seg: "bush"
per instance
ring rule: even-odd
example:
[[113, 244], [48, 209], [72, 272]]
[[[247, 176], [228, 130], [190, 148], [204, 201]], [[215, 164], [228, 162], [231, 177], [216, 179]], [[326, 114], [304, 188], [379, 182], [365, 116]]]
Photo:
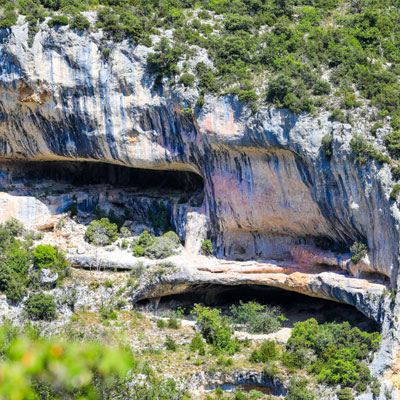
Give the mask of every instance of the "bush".
[[6, 221], [3, 223], [2, 228], [8, 231], [10, 235], [17, 237], [17, 236], [21, 236], [25, 231], [24, 225], [18, 220], [16, 218], [12, 218]]
[[70, 23], [69, 18], [65, 15], [57, 15], [48, 21], [48, 25], [51, 29], [52, 28], [55, 26], [62, 26], [69, 25]]
[[192, 87], [194, 83], [195, 79], [195, 76], [189, 73], [185, 73], [180, 77], [180, 81], [178, 81], [184, 85], [184, 86], [188, 87]]
[[200, 304], [195, 304], [193, 311], [194, 316], [200, 328], [201, 333], [206, 342], [212, 345], [215, 353], [223, 352], [225, 353], [232, 354], [239, 348], [236, 342], [232, 337], [232, 330], [227, 320], [221, 315], [219, 310], [201, 306]]
[[175, 317], [169, 317], [167, 324], [168, 328], [173, 329], [178, 329], [180, 328], [180, 324], [179, 320]]
[[282, 321], [286, 319], [280, 313], [279, 309], [275, 307], [268, 307], [255, 302], [251, 302], [244, 303], [240, 301], [238, 306], [232, 305], [230, 311], [232, 314], [231, 323], [244, 325], [246, 330], [252, 333], [269, 333], [278, 330], [281, 326]]
[[209, 256], [213, 254], [213, 246], [211, 240], [207, 239], [204, 239], [201, 244], [201, 250], [204, 255]]
[[54, 301], [54, 297], [50, 295], [46, 295], [42, 293], [30, 295], [24, 304], [26, 313], [29, 318], [33, 320], [40, 320], [51, 321], [56, 319], [56, 306]]
[[196, 332], [190, 343], [189, 347], [192, 352], [198, 351], [199, 353], [204, 355], [205, 351], [205, 345], [202, 336], [198, 333]]
[[179, 247], [180, 243], [180, 239], [176, 233], [171, 231], [166, 233], [160, 237], [155, 237], [151, 235], [148, 231], [144, 231], [139, 237], [137, 244], [133, 248], [133, 252], [134, 256], [139, 257], [143, 256], [154, 259], [161, 259], [166, 258], [173, 255]]
[[392, 189], [390, 194], [390, 198], [395, 201], [397, 200], [397, 197], [400, 190], [400, 184], [395, 184]]
[[73, 16], [73, 17], [71, 25], [70, 24], [71, 29], [76, 29], [82, 31], [86, 30], [90, 27], [90, 23], [88, 19], [83, 15], [80, 13], [78, 13]]
[[135, 245], [133, 248], [133, 255], [136, 257], [143, 257], [145, 253], [145, 251], [142, 246], [138, 245]]
[[286, 397], [286, 400], [313, 400], [315, 399], [315, 395], [308, 389], [307, 390], [308, 380], [304, 378], [300, 378], [298, 379], [292, 378], [289, 383], [288, 389], [288, 393]]
[[395, 130], [390, 133], [390, 134], [386, 135], [385, 139], [385, 143], [391, 155], [399, 159], [400, 155], [400, 130]]
[[361, 242], [357, 242], [356, 240], [350, 248], [351, 256], [351, 261], [355, 264], [359, 262], [368, 252], [368, 246]]
[[252, 352], [249, 360], [253, 363], [266, 363], [270, 361], [274, 360], [278, 358], [279, 352], [277, 347], [275, 343], [271, 341], [263, 341], [259, 347], [259, 348], [255, 350]]
[[327, 158], [330, 159], [332, 155], [332, 135], [328, 134], [327, 134], [325, 135], [324, 135], [321, 142], [321, 146]]
[[35, 269], [49, 269], [59, 274], [59, 282], [69, 274], [69, 264], [63, 252], [56, 248], [50, 245], [38, 245], [33, 251], [33, 261]]
[[9, 4], [4, 11], [3, 14], [0, 19], [0, 27], [1, 29], [5, 29], [10, 28], [16, 24], [18, 17], [18, 16], [14, 9], [12, 4]]
[[313, 94], [318, 95], [326, 95], [330, 94], [331, 90], [331, 87], [329, 83], [325, 81], [321, 80], [319, 80], [314, 84], [313, 89]]
[[314, 360], [309, 371], [318, 376], [318, 381], [332, 385], [342, 385], [356, 388], [360, 392], [364, 392], [371, 381], [370, 372], [364, 361], [370, 359], [370, 353], [379, 349], [380, 336], [378, 332], [371, 333], [363, 332], [358, 328], [352, 328], [347, 321], [341, 324], [333, 323], [327, 323], [319, 325], [314, 318], [303, 322], [295, 323], [291, 336], [287, 343], [287, 351], [282, 358], [283, 364], [292, 367], [303, 368], [310, 364], [310, 360]]
[[338, 400], [354, 400], [354, 396], [352, 393], [351, 389], [347, 388], [345, 388], [340, 390], [336, 393]]
[[85, 240], [97, 246], [105, 246], [110, 244], [114, 242], [119, 236], [118, 232], [118, 228], [117, 224], [110, 222], [108, 218], [103, 218], [100, 220], [93, 220], [90, 224], [85, 233]]
[[345, 115], [342, 110], [336, 109], [331, 113], [331, 114], [329, 118], [334, 121], [339, 121], [337, 122], [345, 123], [347, 120]]
[[164, 344], [167, 350], [172, 351], [176, 351], [177, 349], [177, 345], [175, 341], [171, 336], [167, 336]]
[[38, 245], [33, 252], [33, 256], [34, 266], [39, 269], [51, 269], [57, 261], [57, 250], [53, 246], [49, 245]]
[[164, 329], [166, 326], [166, 324], [164, 320], [160, 319], [158, 319], [156, 323], [157, 327], [160, 329]]

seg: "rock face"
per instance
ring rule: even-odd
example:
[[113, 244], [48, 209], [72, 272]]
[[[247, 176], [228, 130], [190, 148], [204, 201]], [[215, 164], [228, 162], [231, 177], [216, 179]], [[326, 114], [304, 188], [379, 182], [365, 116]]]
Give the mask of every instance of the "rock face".
[[[255, 113], [232, 96], [216, 98], [207, 95], [202, 110], [187, 112], [188, 107], [193, 107], [199, 94], [196, 89], [162, 87], [154, 90], [154, 78], [146, 72], [146, 57], [150, 49], [140, 45], [134, 46], [126, 42], [116, 44], [107, 41], [101, 33], [81, 34], [62, 26], [53, 31], [44, 24], [35, 37], [32, 48], [27, 45], [28, 25], [21, 23], [10, 30], [0, 31], [0, 156], [3, 160], [52, 162], [81, 161], [111, 163], [129, 167], [168, 171], [185, 171], [198, 175], [203, 181], [203, 200], [200, 206], [175, 208], [175, 225], [180, 227], [190, 253], [198, 250], [200, 239], [207, 236], [212, 239], [219, 257], [235, 260], [296, 260], [301, 271], [305, 259], [312, 259], [311, 264], [324, 264], [349, 271], [365, 281], [378, 280], [380, 285], [397, 289], [399, 261], [399, 208], [389, 197], [392, 184], [390, 169], [373, 161], [361, 166], [355, 163], [349, 145], [352, 134], [366, 130], [361, 120], [353, 126], [330, 122], [327, 114], [295, 116], [286, 110], [262, 107]], [[49, 218], [58, 211], [36, 197], [11, 193], [1, 193], [1, 218], [24, 215], [24, 220], [30, 222]], [[348, 255], [299, 256], [298, 245], [317, 246], [322, 242], [349, 246], [355, 241], [365, 241], [369, 248], [368, 258], [356, 268], [348, 269]], [[385, 314], [381, 322], [392, 345], [385, 346], [386, 356], [379, 357], [381, 376], [396, 349], [397, 328], [392, 318], [397, 308], [381, 307]], [[333, 271], [324, 282], [331, 281], [316, 294], [355, 304], [363, 302], [367, 293], [356, 294], [348, 300], [345, 287], [340, 287]], [[322, 136], [332, 135], [333, 156], [329, 161], [321, 148]], [[17, 168], [10, 163], [0, 169], [4, 191], [10, 183], [5, 177]], [[299, 280], [297, 290], [302, 291], [312, 279], [311, 274], [303, 286]], [[101, 51], [106, 47], [111, 49], [107, 60]], [[272, 275], [268, 278], [271, 285], [278, 282]], [[304, 267], [304, 276], [312, 271]]]

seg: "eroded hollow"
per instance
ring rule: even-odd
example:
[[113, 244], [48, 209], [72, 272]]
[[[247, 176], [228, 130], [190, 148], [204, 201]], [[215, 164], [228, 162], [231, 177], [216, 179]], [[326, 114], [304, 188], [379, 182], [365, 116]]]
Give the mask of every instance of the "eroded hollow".
[[23, 183], [38, 184], [46, 180], [66, 184], [78, 186], [106, 184], [124, 187], [132, 187], [140, 189], [150, 189], [179, 190], [187, 192], [193, 192], [202, 191], [203, 187], [203, 180], [201, 176], [193, 172], [181, 170], [163, 170], [136, 168], [100, 162], [48, 161], [44, 162], [10, 162], [1, 162], [1, 182], [3, 186], [12, 184]]
[[294, 292], [272, 287], [255, 285], [239, 285], [233, 286], [208, 284], [206, 285], [194, 285], [183, 294], [166, 296], [162, 297], [157, 304], [152, 300], [143, 300], [138, 302], [137, 306], [143, 309], [152, 310], [159, 314], [182, 307], [189, 312], [196, 302], [219, 308], [228, 313], [230, 306], [239, 302], [255, 301], [261, 304], [278, 307], [288, 320], [283, 325], [291, 328], [295, 322], [315, 318], [319, 323], [330, 322], [342, 322], [347, 321], [352, 325], [369, 332], [378, 331], [379, 326], [353, 307], [345, 304], [304, 295]]
[[188, 206], [194, 208], [201, 206], [204, 195], [202, 177], [197, 173], [190, 171], [191, 167], [187, 165], [170, 165], [178, 170], [159, 170], [136, 168], [100, 162], [55, 161], [25, 162], [5, 161], [0, 164], [0, 187], [5, 205], [1, 216], [3, 220], [12, 217], [16, 217], [26, 224], [38, 226], [52, 215], [59, 214], [69, 211], [84, 224], [95, 218], [106, 216], [112, 217], [120, 224], [130, 221], [133, 232], [140, 232], [144, 229], [152, 230], [156, 233], [172, 230], [177, 231], [183, 240], [185, 236], [186, 212]]

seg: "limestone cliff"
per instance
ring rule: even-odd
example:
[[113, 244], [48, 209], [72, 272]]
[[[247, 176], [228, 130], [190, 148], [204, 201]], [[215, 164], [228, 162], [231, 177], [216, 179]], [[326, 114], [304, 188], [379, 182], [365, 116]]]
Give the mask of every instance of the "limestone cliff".
[[[329, 121], [327, 112], [317, 115], [294, 115], [287, 111], [262, 107], [255, 113], [233, 96], [216, 98], [206, 95], [204, 107], [192, 111], [198, 95], [197, 89], [186, 89], [178, 85], [171, 87], [166, 80], [160, 88], [154, 89], [154, 78], [146, 72], [146, 57], [150, 49], [140, 45], [108, 42], [101, 33], [81, 34], [62, 27], [52, 30], [43, 24], [30, 49], [27, 44], [28, 26], [20, 21], [19, 25], [1, 32], [0, 65], [0, 155], [4, 160], [43, 161], [97, 161], [147, 169], [185, 171], [199, 175], [204, 183], [204, 199], [201, 205], [193, 205], [176, 212], [175, 217], [186, 225], [186, 245], [188, 251], [197, 252], [200, 237], [209, 236], [214, 242], [218, 257], [231, 260], [294, 261], [299, 271], [305, 263], [299, 262], [299, 245], [309, 245], [311, 264], [337, 269], [337, 276], [342, 278], [341, 269], [350, 270], [354, 278], [346, 274], [348, 281], [335, 279], [335, 270], [319, 289], [308, 288], [313, 271], [304, 269], [305, 278], [291, 287], [269, 276], [269, 284], [350, 303], [381, 322], [386, 336], [381, 356], [376, 362], [376, 371], [383, 375], [386, 367], [394, 362], [397, 339], [397, 328], [393, 317], [397, 308], [384, 296], [379, 297], [385, 287], [398, 290], [400, 208], [388, 196], [393, 184], [389, 168], [372, 161], [362, 166], [356, 164], [348, 143], [355, 132], [365, 133], [364, 121], [359, 121], [352, 126]], [[2, 194], [2, 218], [24, 215], [27, 222], [57, 213], [57, 207], [49, 210], [34, 196], [31, 201], [8, 194]], [[314, 256], [321, 241], [348, 247], [355, 241], [365, 241], [369, 248], [368, 256], [357, 268], [350, 267], [347, 252]], [[329, 161], [321, 148], [322, 136], [332, 134], [333, 155]], [[365, 290], [346, 297], [346, 286], [336, 285], [341, 282], [351, 288], [356, 278], [362, 278]], [[15, 173], [12, 165], [3, 163], [1, 178], [5, 189]], [[375, 299], [367, 301], [369, 283], [380, 286]], [[179, 275], [174, 284], [194, 277]], [[104, 57], [103, 48], [111, 48], [109, 56]]]

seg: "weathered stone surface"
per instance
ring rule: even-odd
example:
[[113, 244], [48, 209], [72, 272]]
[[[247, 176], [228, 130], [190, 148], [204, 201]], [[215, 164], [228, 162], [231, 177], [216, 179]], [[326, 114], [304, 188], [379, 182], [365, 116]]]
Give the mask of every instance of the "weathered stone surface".
[[[213, 240], [219, 257], [236, 260], [260, 260], [263, 273], [251, 271], [256, 266], [239, 264], [223, 265], [204, 262], [194, 267], [185, 266], [152, 291], [178, 292], [199, 281], [232, 284], [239, 282], [255, 282], [349, 303], [381, 323], [384, 339], [382, 349], [374, 361], [374, 372], [382, 377], [388, 365], [395, 363], [398, 344], [398, 325], [394, 318], [398, 307], [391, 305], [389, 296], [381, 296], [385, 285], [397, 289], [399, 260], [399, 208], [388, 196], [393, 184], [389, 168], [373, 161], [363, 166], [356, 165], [348, 143], [355, 132], [365, 133], [362, 120], [354, 127], [329, 121], [328, 114], [294, 116], [286, 110], [262, 107], [255, 114], [233, 96], [218, 97], [206, 96], [204, 107], [191, 115], [181, 111], [186, 107], [193, 107], [199, 94], [196, 90], [179, 87], [153, 90], [154, 78], [146, 72], [146, 57], [150, 49], [123, 42], [118, 44], [108, 43], [101, 33], [79, 34], [63, 27], [53, 31], [44, 24], [35, 37], [32, 49], [27, 46], [28, 25], [21, 24], [0, 33], [0, 157], [13, 160], [64, 161], [100, 161], [140, 168], [192, 171], [204, 179], [204, 201], [200, 207], [175, 210], [176, 225], [187, 239], [187, 251], [196, 252], [207, 233]], [[36, 197], [1, 193], [0, 220], [16, 215], [28, 223], [45, 225], [52, 215], [63, 211]], [[369, 250], [368, 262], [349, 270], [345, 255], [301, 255], [293, 249], [298, 245], [315, 245], [322, 238], [349, 245], [358, 240], [367, 241]], [[332, 134], [333, 156], [329, 162], [321, 149], [321, 138], [327, 134]], [[308, 268], [324, 263], [336, 270], [313, 272]], [[91, 259], [84, 260], [86, 254], [77, 254], [80, 264], [91, 263]], [[106, 61], [101, 50], [107, 44], [111, 51]], [[299, 258], [294, 272], [287, 266], [294, 261], [292, 255]], [[6, 190], [7, 178], [1, 173], [0, 183]], [[350, 271], [356, 278], [349, 277], [341, 269]], [[300, 270], [307, 258], [308, 267]], [[381, 281], [385, 275], [391, 282]]]

